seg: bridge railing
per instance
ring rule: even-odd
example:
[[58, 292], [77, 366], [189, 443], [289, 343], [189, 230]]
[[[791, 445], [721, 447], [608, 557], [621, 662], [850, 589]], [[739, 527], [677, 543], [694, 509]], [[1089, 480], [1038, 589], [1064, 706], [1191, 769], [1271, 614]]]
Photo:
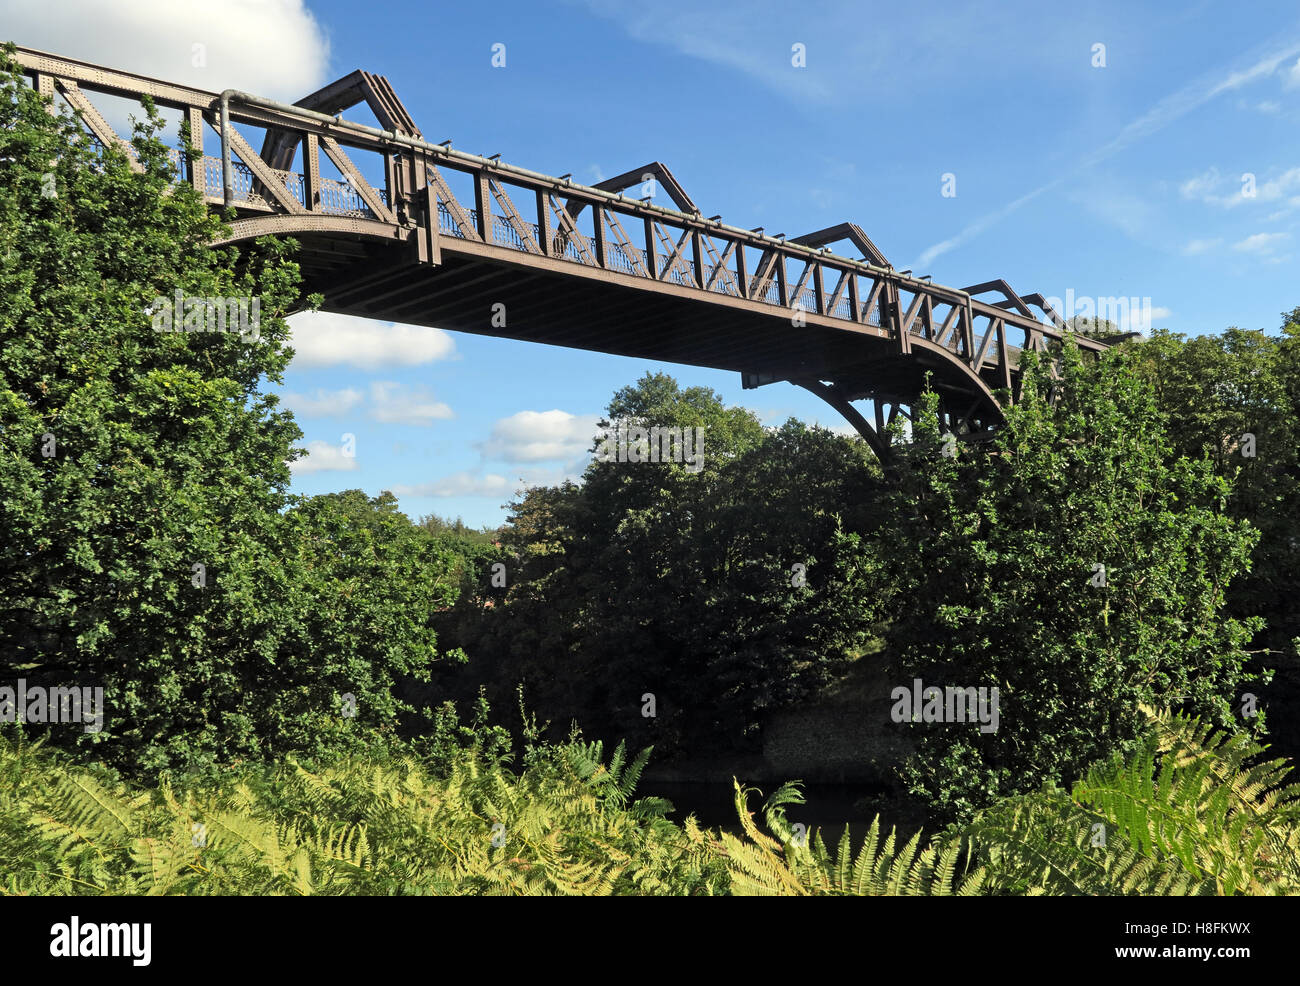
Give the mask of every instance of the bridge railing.
[[[516, 175], [490, 173], [490, 195], [475, 196], [478, 207], [495, 202], [505, 214], [492, 214], [492, 244], [685, 288], [691, 288], [860, 325], [896, 337], [903, 352], [915, 342], [941, 347], [1007, 387], [1021, 348], [1044, 349], [1059, 332], [1044, 322], [974, 300], [964, 293], [830, 255], [766, 241], [759, 252], [746, 240], [720, 233], [696, 216], [648, 214], [630, 199], [591, 196], [584, 189], [566, 187], [564, 197], [542, 184], [521, 182]], [[482, 224], [478, 208], [463, 209], [430, 164], [439, 204], [439, 233], [471, 241]], [[521, 220], [515, 199], [536, 201], [537, 222]], [[481, 180], [481, 174], [457, 161], [440, 165]], [[1016, 333], [1023, 337], [1019, 346], [1012, 341]], [[456, 210], [466, 218], [457, 223]]]

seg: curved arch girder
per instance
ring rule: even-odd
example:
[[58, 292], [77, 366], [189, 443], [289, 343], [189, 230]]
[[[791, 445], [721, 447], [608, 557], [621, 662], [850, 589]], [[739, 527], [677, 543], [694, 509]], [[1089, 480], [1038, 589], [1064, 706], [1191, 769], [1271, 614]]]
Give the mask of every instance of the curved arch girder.
[[793, 383], [808, 390], [828, 403], [844, 417], [867, 443], [880, 461], [885, 461], [890, 453], [888, 443], [879, 435], [875, 429], [833, 384], [827, 384], [817, 380], [794, 380]]
[[231, 235], [215, 241], [210, 245], [223, 246], [251, 240], [264, 235], [327, 234], [340, 234], [389, 243], [404, 242], [409, 238], [410, 231], [379, 220], [314, 213], [292, 215], [270, 215], [239, 219], [230, 223]]

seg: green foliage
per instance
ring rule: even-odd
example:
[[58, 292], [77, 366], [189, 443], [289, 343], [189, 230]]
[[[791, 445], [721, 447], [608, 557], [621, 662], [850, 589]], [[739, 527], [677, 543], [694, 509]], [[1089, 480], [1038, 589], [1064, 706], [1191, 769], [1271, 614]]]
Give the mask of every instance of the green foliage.
[[[867, 648], [871, 636], [863, 600], [850, 591], [860, 556], [836, 535], [865, 523], [879, 473], [864, 443], [793, 422], [766, 432], [748, 411], [727, 407], [706, 388], [682, 388], [661, 373], [617, 393], [609, 405], [609, 418], [703, 430], [704, 466], [696, 473], [677, 463], [592, 462], [582, 484], [530, 490], [517, 504], [501, 536], [510, 577], [504, 603], [445, 632], [474, 657], [460, 686], [460, 695], [487, 682], [474, 663], [487, 667], [498, 688], [523, 679], [532, 707], [560, 722], [577, 716], [588, 734], [629, 737], [668, 753], [706, 745], [717, 750], [754, 743], [762, 717], [809, 694]], [[655, 695], [656, 715], [642, 717], [643, 694]]]
[[1300, 724], [1293, 711], [1300, 699], [1300, 657], [1293, 642], [1300, 631], [1300, 610], [1292, 602], [1300, 592], [1300, 537], [1296, 531], [1300, 508], [1300, 310], [1283, 313], [1280, 333], [1274, 334], [1230, 328], [1219, 335], [1187, 339], [1174, 333], [1157, 333], [1139, 347], [1137, 355], [1155, 390], [1174, 450], [1183, 455], [1209, 460], [1217, 474], [1231, 479], [1234, 488], [1227, 507], [1229, 514], [1247, 521], [1260, 532], [1249, 571], [1227, 588], [1227, 612], [1236, 617], [1261, 616], [1267, 623], [1253, 636], [1254, 668], [1269, 669], [1258, 698], [1261, 708], [1274, 712], [1268, 726], [1278, 748], [1293, 757], [1300, 753]]
[[1244, 733], [1224, 734], [1194, 718], [1164, 713], [1156, 718], [1151, 736], [1126, 763], [1116, 759], [1092, 768], [1068, 796], [1054, 788], [1007, 800], [984, 812], [960, 834], [973, 845], [991, 873], [990, 888], [999, 893], [1181, 895], [1295, 894], [1300, 887], [1300, 789], [1282, 783], [1290, 768], [1283, 760], [1251, 762], [1266, 750]]
[[1219, 335], [1187, 339], [1170, 332], [1155, 333], [1135, 354], [1153, 387], [1175, 453], [1209, 461], [1217, 474], [1233, 480], [1228, 513], [1247, 520], [1261, 533], [1250, 570], [1229, 589], [1228, 608], [1235, 615], [1261, 615], [1268, 623], [1262, 642], [1281, 652], [1300, 629], [1300, 619], [1291, 601], [1300, 589], [1300, 546], [1295, 527], [1300, 510], [1300, 322], [1287, 316], [1280, 336], [1232, 328]]
[[478, 544], [490, 545], [498, 539], [500, 531], [485, 526], [477, 529], [469, 527], [459, 516], [454, 520], [431, 514], [421, 518], [417, 525], [434, 535], [442, 535]]
[[1086, 362], [1072, 343], [1061, 356], [1061, 380], [1053, 380], [1046, 365], [1025, 352], [1022, 400], [1006, 412], [1006, 425], [987, 448], [958, 446], [958, 455], [945, 457], [934, 410], [923, 410], [914, 428], [915, 443], [899, 456], [899, 482], [884, 504], [886, 517], [874, 546], [887, 576], [877, 582], [890, 626], [885, 635], [896, 683], [999, 689], [1000, 724], [987, 734], [970, 724], [918, 723], [903, 726], [918, 748], [904, 775], [912, 791], [926, 798], [938, 818], [964, 818], [999, 796], [1036, 790], [1046, 781], [1062, 782], [1098, 758], [1135, 749], [1144, 722], [1139, 706], [1180, 703], [1226, 727], [1244, 681], [1245, 645], [1260, 621], [1227, 618], [1224, 593], [1248, 563], [1257, 534], [1225, 511], [1231, 484], [1206, 463], [1173, 456], [1150, 390], [1123, 348]]
[[1283, 785], [1287, 764], [1258, 759], [1265, 749], [1243, 734], [1225, 735], [1188, 716], [1155, 716], [1150, 739], [1131, 758], [1094, 765], [1068, 795], [1056, 786], [1007, 798], [923, 843], [920, 831], [905, 839], [874, 820], [857, 847], [847, 827], [832, 854], [819, 831], [795, 829], [785, 807], [804, 803], [796, 784], [783, 785], [764, 805], [765, 833], [747, 808], [750, 790], [734, 785], [740, 832], [706, 833], [689, 817], [681, 827], [665, 818], [670, 806], [660, 799], [634, 799], [633, 792], [650, 750], [630, 760], [622, 743], [605, 759], [603, 744], [578, 741], [534, 747], [519, 775], [505, 768], [505, 751], [473, 728], [433, 761], [404, 751], [385, 756], [346, 756], [315, 765], [243, 766], [214, 779], [140, 790], [102, 767], [82, 768], [18, 738], [0, 736], [0, 892], [11, 894], [545, 894], [1034, 895], [1275, 895], [1300, 893], [1300, 789]]
[[600, 744], [557, 746], [517, 777], [476, 749], [463, 749], [439, 775], [414, 758], [345, 758], [313, 770], [297, 763], [238, 771], [217, 783], [145, 791], [57, 762], [41, 749], [0, 740], [0, 776], [15, 783], [0, 792], [0, 890], [8, 894], [367, 895], [450, 894], [713, 894], [726, 891], [726, 867], [693, 819], [680, 828], [664, 818], [665, 802], [630, 799], [648, 750], [629, 765], [621, 745], [606, 765]]
[[[142, 773], [366, 741], [365, 732], [391, 729], [403, 708], [391, 692], [397, 676], [423, 676], [436, 656], [432, 613], [453, 603], [457, 584], [446, 576], [454, 555], [398, 513], [390, 495], [372, 500], [355, 491], [302, 501], [287, 492], [299, 429], [263, 386], [279, 382], [292, 355], [284, 316], [299, 304], [300, 278], [292, 241], [265, 241], [239, 249], [209, 247], [225, 228], [190, 184], [176, 183], [151, 105], [132, 139], [141, 171], [116, 148], [95, 150], [69, 115], [55, 115], [5, 57], [0, 69], [0, 522], [0, 666], [18, 670], [30, 685], [104, 687], [107, 718], [100, 733], [73, 724], [52, 730], [54, 743], [91, 749], [96, 757]], [[148, 305], [179, 290], [188, 298], [231, 298], [260, 303], [260, 333], [155, 331]], [[355, 697], [356, 717], [343, 715], [346, 695]]]
[[[287, 489], [301, 431], [268, 391], [292, 358], [284, 316], [303, 305], [292, 240], [210, 248], [228, 230], [189, 184], [177, 183], [149, 101], [132, 139], [138, 170], [117, 147], [95, 148], [72, 116], [55, 114], [0, 55], [0, 585], [0, 664], [35, 685], [103, 686], [108, 704], [104, 730], [50, 729], [48, 742], [100, 762], [83, 767], [21, 739], [0, 741], [0, 887], [10, 893], [289, 893], [1295, 894], [1300, 888], [1297, 792], [1233, 717], [1244, 684], [1269, 676], [1246, 665], [1246, 646], [1295, 651], [1300, 566], [1300, 308], [1286, 314], [1280, 336], [1237, 330], [1191, 341], [1166, 332], [1088, 363], [1067, 343], [1057, 378], [1034, 352], [1022, 352], [1022, 394], [992, 443], [942, 454], [935, 397], [929, 394], [887, 485], [863, 443], [791, 421], [774, 430], [710, 392], [655, 373], [613, 395], [609, 418], [704, 430], [704, 468], [593, 461], [582, 483], [527, 492], [499, 533], [432, 516], [412, 525], [388, 493], [291, 497]], [[875, 643], [882, 634], [896, 681], [999, 689], [1000, 729], [912, 724], [916, 752], [903, 777], [938, 819], [963, 821], [924, 844], [873, 822], [857, 852], [847, 829], [832, 855], [818, 833], [796, 839], [784, 808], [802, 801], [793, 785], [772, 796], [761, 833], [737, 784], [741, 836], [670, 823], [666, 801], [632, 797], [648, 757], [578, 740], [545, 746], [527, 716], [522, 770], [511, 772], [509, 733], [488, 723], [487, 693], [523, 680], [543, 716], [582, 719], [591, 736], [631, 735], [675, 754], [753, 745], [765, 716], [811, 695]], [[154, 331], [146, 306], [175, 295], [258, 300], [259, 334]], [[463, 661], [469, 649], [476, 660], [437, 679], [480, 699], [467, 726], [430, 680], [441, 657]], [[431, 732], [412, 745], [396, 738], [421, 705], [433, 706]], [[1172, 703], [1200, 715], [1146, 718], [1142, 709]], [[1080, 331], [1113, 340], [1115, 327], [1091, 322]]]
[[723, 833], [734, 893], [813, 895], [936, 895], [961, 894], [1182, 896], [1187, 895], [1293, 895], [1300, 890], [1300, 788], [1282, 785], [1289, 766], [1282, 760], [1258, 761], [1265, 749], [1245, 734], [1224, 734], [1192, 717], [1163, 713], [1153, 718], [1150, 739], [1127, 761], [1116, 758], [1092, 768], [1069, 795], [1048, 783], [1038, 792], [1001, 799], [963, 825], [950, 826], [923, 847], [919, 831], [903, 845], [892, 830], [882, 844], [879, 817], [873, 822], [855, 858], [847, 829], [833, 858], [816, 830], [796, 840], [782, 810], [785, 804], [803, 802], [796, 790], [783, 786], [765, 806], [766, 824], [776, 838], [759, 832], [746, 806], [748, 792], [736, 786], [737, 806], [746, 840]]

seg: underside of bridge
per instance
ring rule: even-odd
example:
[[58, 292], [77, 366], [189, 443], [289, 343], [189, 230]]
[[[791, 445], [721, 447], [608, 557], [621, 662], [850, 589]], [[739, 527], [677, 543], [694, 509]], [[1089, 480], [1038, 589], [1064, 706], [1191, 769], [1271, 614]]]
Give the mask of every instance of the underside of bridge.
[[720, 305], [713, 298], [673, 294], [594, 276], [580, 278], [563, 260], [522, 270], [516, 257], [507, 261], [460, 254], [444, 242], [440, 265], [413, 264], [407, 247], [328, 236], [298, 235], [306, 291], [322, 293], [324, 311], [672, 363], [764, 375], [804, 386], [830, 403], [883, 455], [887, 449], [877, 429], [859, 415], [850, 403], [867, 399], [889, 409], [909, 409], [927, 384], [936, 391], [955, 431], [977, 435], [996, 425], [999, 412], [945, 354], [916, 348], [903, 355], [886, 335], [850, 330], [804, 313], [795, 332], [789, 310], [754, 311]]
[[869, 379], [899, 393], [916, 394], [928, 369], [949, 386], [968, 384], [963, 374], [950, 374], [942, 357], [926, 361], [924, 354], [898, 355], [887, 337], [823, 324], [804, 312], [804, 325], [793, 331], [790, 310], [759, 312], [717, 304], [714, 299], [682, 296], [593, 277], [575, 277], [571, 270], [523, 269], [517, 264], [457, 254], [444, 245], [439, 266], [411, 264], [404, 248], [299, 235], [301, 264], [309, 290], [325, 295], [324, 310], [493, 336], [739, 372], [763, 369], [787, 379]]

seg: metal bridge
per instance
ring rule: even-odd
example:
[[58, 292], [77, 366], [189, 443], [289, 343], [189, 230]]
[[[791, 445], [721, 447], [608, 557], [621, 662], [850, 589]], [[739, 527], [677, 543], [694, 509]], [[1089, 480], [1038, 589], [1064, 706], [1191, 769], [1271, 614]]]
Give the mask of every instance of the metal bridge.
[[[232, 90], [218, 94], [20, 47], [16, 58], [40, 93], [65, 99], [97, 142], [134, 152], [89, 98], [96, 93], [138, 100], [145, 94], [189, 120], [190, 152], [173, 151], [178, 181], [189, 182], [212, 206], [236, 211], [227, 244], [270, 234], [295, 237], [307, 291], [323, 293], [325, 311], [740, 372], [747, 388], [783, 380], [808, 388], [839, 410], [882, 458], [888, 454], [888, 425], [898, 413], [909, 415], [927, 377], [940, 397], [943, 426], [958, 435], [979, 436], [998, 426], [1002, 404], [1018, 396], [1020, 350], [1049, 351], [1067, 327], [1040, 294], [1019, 295], [1000, 279], [955, 290], [895, 269], [857, 224], [847, 223], [795, 237], [738, 228], [702, 214], [668, 169], [658, 161], [591, 186], [426, 141], [385, 78], [359, 70], [290, 105]], [[365, 101], [382, 127], [349, 123], [340, 114]], [[259, 152], [234, 125], [264, 134]], [[673, 201], [671, 209], [649, 201], [657, 187]], [[853, 405], [863, 399], [872, 402], [874, 424]], [[645, 199], [622, 194], [636, 185], [653, 190]], [[1101, 351], [1105, 344], [1080, 336], [1080, 348]], [[340, 177], [322, 176], [322, 154]], [[830, 252], [845, 243], [860, 260]]]

